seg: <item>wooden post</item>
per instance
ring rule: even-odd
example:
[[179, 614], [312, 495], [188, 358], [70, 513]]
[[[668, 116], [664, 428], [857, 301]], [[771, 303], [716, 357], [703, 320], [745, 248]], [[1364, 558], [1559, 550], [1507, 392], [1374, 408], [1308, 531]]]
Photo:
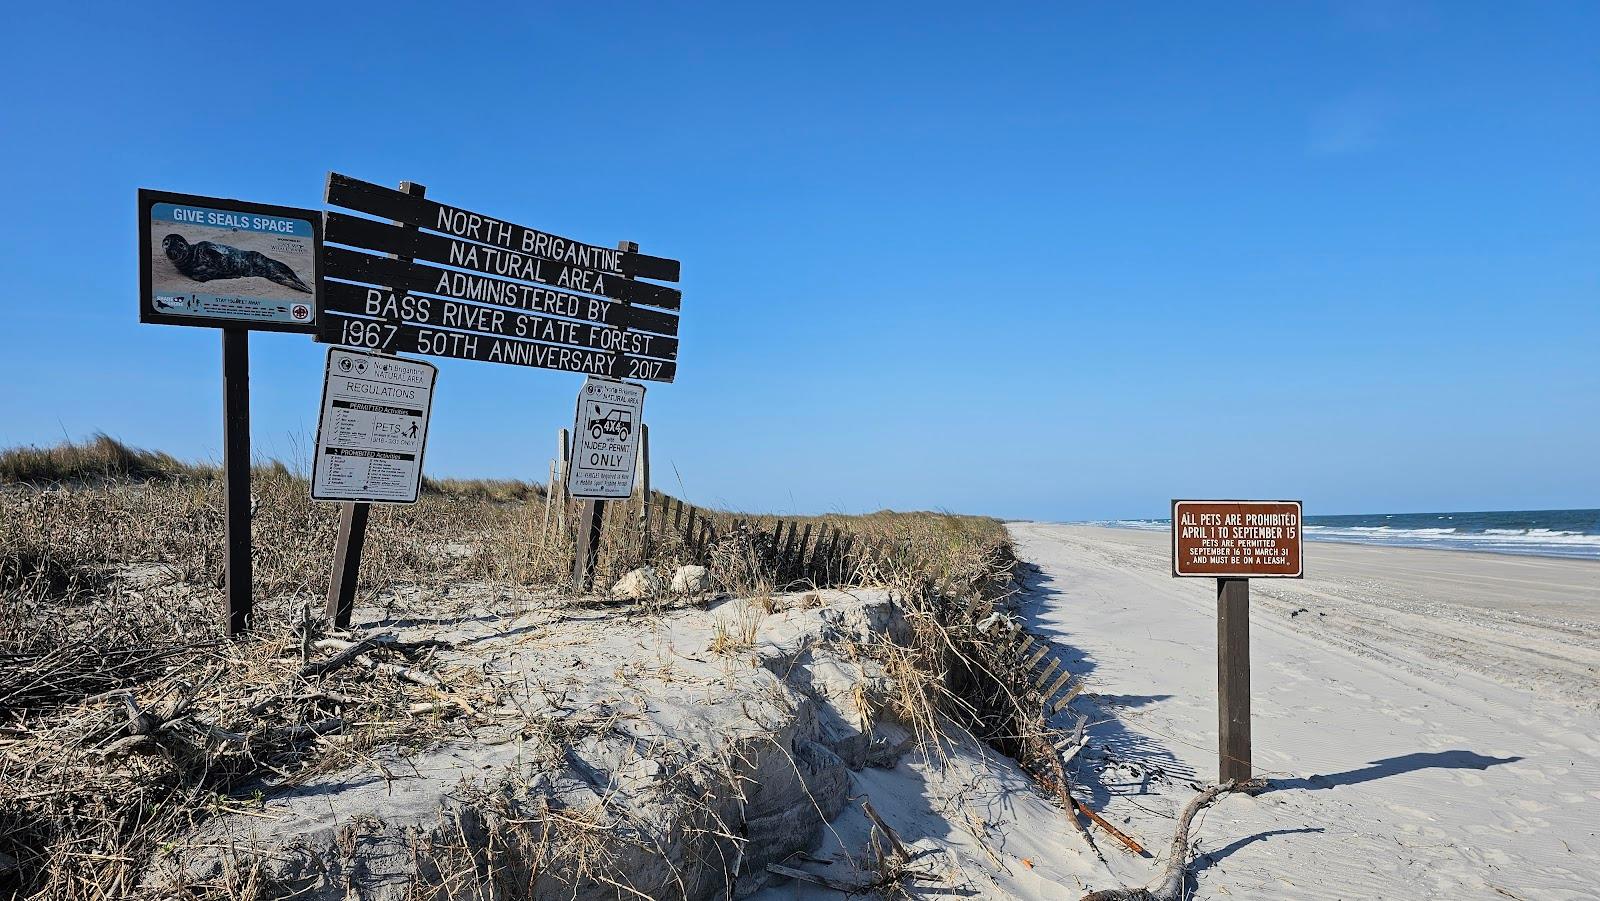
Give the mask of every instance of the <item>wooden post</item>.
[[638, 459], [638, 470], [641, 483], [641, 503], [639, 523], [640, 540], [642, 557], [648, 562], [651, 552], [651, 540], [650, 523], [652, 500], [650, 481], [649, 450], [649, 432], [648, 425], [640, 424], [640, 443]]
[[558, 450], [559, 460], [558, 477], [559, 483], [556, 515], [558, 532], [564, 535], [567, 530], [569, 498], [568, 499], [567, 482], [571, 455], [569, 433], [566, 428], [560, 428], [558, 436]]
[[248, 630], [253, 613], [252, 568], [250, 434], [248, 355], [248, 331], [241, 327], [224, 326], [223, 332], [223, 389], [225, 508], [225, 631], [230, 637]]
[[807, 551], [813, 529], [813, 523], [807, 523], [803, 531], [791, 564], [791, 570], [795, 578], [802, 578], [806, 575]]
[[544, 542], [548, 543], [553, 497], [556, 490], [556, 476], [557, 464], [553, 458], [549, 466], [549, 473], [544, 508], [543, 523], [541, 536]]
[[788, 569], [793, 547], [799, 528], [799, 524], [791, 521], [788, 533], [778, 555], [777, 574], [780, 580], [786, 575]]
[[586, 593], [592, 589], [595, 567], [603, 526], [605, 507], [605, 500], [584, 500], [579, 502], [576, 541], [572, 582], [573, 592]]
[[[326, 602], [327, 613], [336, 628], [347, 628], [350, 623], [356, 586], [358, 582], [361, 556], [370, 509], [370, 505], [363, 502], [341, 504], [339, 529], [335, 545], [333, 566]], [[403, 180], [399, 185], [399, 191], [415, 197], [424, 197], [426, 186]], [[419, 227], [396, 221], [407, 232], [416, 233]], [[405, 263], [413, 262], [411, 257], [390, 255]], [[394, 288], [396, 294], [404, 295], [404, 288]]]
[[340, 506], [340, 515], [330, 583], [326, 599], [327, 614], [335, 627], [346, 628], [350, 625], [354, 598], [359, 577], [361, 557], [371, 505], [364, 503], [347, 503]]
[[[830, 551], [830, 541], [831, 527], [825, 525], [819, 529], [818, 539], [809, 564], [809, 573], [812, 577], [825, 573], [825, 569], [818, 569], [826, 566], [827, 555]], [[826, 582], [825, 578], [821, 581]]]
[[1249, 624], [1249, 580], [1245, 578], [1218, 578], [1217, 583], [1218, 632], [1218, 676], [1220, 781], [1249, 781], [1252, 777]]
[[[594, 573], [604, 523], [606, 502], [600, 499], [582, 501], [580, 505], [573, 574], [573, 590], [578, 593], [585, 593], [592, 589]], [[630, 241], [619, 241], [617, 249], [626, 252], [638, 252], [638, 244]], [[620, 363], [625, 358], [620, 348], [616, 352], [617, 370], [621, 369]], [[646, 441], [645, 433], [641, 422], [641, 444]], [[629, 301], [623, 300], [623, 306], [627, 306]], [[633, 276], [625, 276], [629, 281]]]

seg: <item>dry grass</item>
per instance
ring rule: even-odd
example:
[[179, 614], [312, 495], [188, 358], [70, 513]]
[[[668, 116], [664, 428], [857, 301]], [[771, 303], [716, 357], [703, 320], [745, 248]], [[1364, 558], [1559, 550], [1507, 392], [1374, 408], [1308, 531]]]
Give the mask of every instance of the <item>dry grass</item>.
[[0, 484], [15, 483], [43, 484], [133, 479], [213, 478], [218, 474], [215, 467], [182, 463], [166, 453], [132, 449], [101, 432], [87, 442], [66, 442], [50, 447], [26, 446], [0, 451]]
[[[254, 470], [254, 631], [231, 642], [220, 635], [223, 540], [222, 486], [215, 469], [127, 448], [103, 436], [85, 444], [0, 452], [0, 898], [100, 899], [133, 895], [135, 879], [169, 839], [210, 816], [258, 803], [240, 788], [262, 778], [283, 786], [350, 763], [376, 745], [427, 741], [453, 728], [451, 721], [409, 713], [414, 704], [438, 699], [436, 691], [354, 665], [324, 676], [302, 674], [301, 648], [322, 629], [302, 622], [306, 608], [319, 612], [330, 569], [338, 508], [310, 501], [306, 483], [279, 463]], [[970, 627], [1004, 596], [1012, 562], [1005, 530], [992, 518], [885, 512], [862, 517], [828, 516], [810, 522], [850, 530], [859, 541], [819, 582], [892, 585], [910, 609], [918, 640], [909, 649], [875, 645], [860, 652], [881, 657], [897, 683], [896, 713], [927, 735], [951, 718], [994, 740], [1016, 739], [1018, 688], [1004, 674], [1004, 655]], [[441, 479], [414, 506], [374, 508], [356, 603], [383, 607], [390, 617], [410, 612], [399, 599], [464, 581], [523, 586], [564, 586], [573, 552], [541, 485]], [[596, 584], [646, 563], [669, 575], [681, 562], [707, 563], [716, 588], [744, 597], [771, 598], [780, 587], [770, 517], [715, 516], [721, 537], [702, 559], [677, 536], [658, 529], [645, 555], [634, 504], [609, 504]], [[726, 654], [749, 647], [764, 608], [758, 599], [718, 633]], [[371, 655], [428, 671], [429, 653], [389, 648]], [[335, 719], [338, 735], [318, 734]]]

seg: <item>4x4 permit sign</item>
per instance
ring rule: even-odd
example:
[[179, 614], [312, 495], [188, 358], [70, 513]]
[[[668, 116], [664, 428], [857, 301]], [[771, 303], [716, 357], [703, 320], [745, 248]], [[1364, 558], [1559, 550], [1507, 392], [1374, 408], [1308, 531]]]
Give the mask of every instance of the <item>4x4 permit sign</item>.
[[632, 494], [639, 446], [645, 386], [591, 377], [585, 380], [576, 404], [572, 454], [568, 478], [568, 494], [575, 499], [590, 500], [627, 498]]

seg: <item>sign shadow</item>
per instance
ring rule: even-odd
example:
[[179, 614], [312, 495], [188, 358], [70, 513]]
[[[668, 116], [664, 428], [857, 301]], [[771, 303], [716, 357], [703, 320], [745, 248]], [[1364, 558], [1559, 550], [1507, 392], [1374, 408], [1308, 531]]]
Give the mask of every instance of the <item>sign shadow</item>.
[[1352, 785], [1426, 769], [1468, 769], [1485, 770], [1492, 766], [1513, 763], [1525, 759], [1521, 756], [1498, 758], [1463, 750], [1450, 750], [1435, 752], [1418, 752], [1372, 761], [1366, 767], [1333, 774], [1315, 774], [1308, 777], [1269, 780], [1267, 791], [1299, 789], [1326, 789], [1346, 785]]

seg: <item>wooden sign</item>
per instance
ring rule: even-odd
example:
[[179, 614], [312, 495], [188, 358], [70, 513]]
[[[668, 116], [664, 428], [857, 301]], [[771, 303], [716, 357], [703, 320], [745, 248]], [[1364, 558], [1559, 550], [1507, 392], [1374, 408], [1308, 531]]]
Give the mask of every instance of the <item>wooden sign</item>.
[[388, 223], [335, 211], [326, 212], [323, 222], [328, 243], [350, 246], [325, 248], [322, 263], [328, 282], [324, 314], [319, 318], [316, 340], [386, 353], [409, 352], [577, 372], [606, 378], [672, 381], [676, 374], [679, 289], [637, 280], [638, 276], [677, 279], [678, 262], [640, 253], [626, 241], [615, 250], [587, 244], [427, 200], [421, 193], [395, 191], [334, 173], [328, 177], [328, 202], [395, 220]]
[[681, 293], [678, 289], [541, 259], [496, 246], [485, 245], [407, 229], [403, 227], [336, 212], [325, 214], [325, 237], [327, 241], [410, 258], [416, 258], [497, 276], [551, 285], [566, 290], [598, 295], [675, 310], [680, 307]]
[[333, 281], [328, 283], [325, 298], [325, 311], [381, 318], [389, 322], [464, 331], [664, 359], [674, 359], [677, 355], [678, 339], [624, 330], [564, 319], [451, 300]]
[[1172, 512], [1173, 575], [1179, 577], [1252, 578], [1299, 578], [1303, 577], [1301, 501], [1219, 501], [1173, 500]]
[[319, 304], [320, 286], [321, 214], [317, 211], [225, 199], [142, 189], [138, 193], [140, 249], [140, 322], [149, 323], [311, 333]]
[[502, 279], [387, 257], [374, 256], [338, 247], [327, 247], [323, 253], [324, 274], [329, 278], [361, 282], [402, 290], [517, 309], [532, 313], [584, 320], [614, 327], [676, 336], [678, 329], [679, 316], [669, 312]]
[[326, 200], [330, 204], [409, 224], [473, 241], [498, 246], [537, 258], [623, 276], [678, 281], [681, 267], [678, 261], [627, 251], [586, 244], [480, 214], [466, 211], [336, 173], [329, 173]]
[[539, 343], [500, 336], [421, 327], [401, 321], [361, 318], [328, 309], [320, 319], [318, 341], [394, 353], [415, 353], [583, 373], [611, 378], [626, 378], [670, 382], [676, 375], [676, 363], [622, 355], [609, 351]]

